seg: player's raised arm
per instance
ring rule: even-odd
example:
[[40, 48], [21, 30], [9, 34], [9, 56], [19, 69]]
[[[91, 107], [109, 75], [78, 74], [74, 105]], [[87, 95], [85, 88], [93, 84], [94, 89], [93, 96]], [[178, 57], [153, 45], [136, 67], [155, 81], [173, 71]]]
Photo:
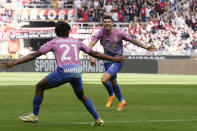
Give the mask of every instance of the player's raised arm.
[[121, 34], [123, 38], [123, 40], [124, 40], [128, 41], [137, 46], [145, 49], [149, 51], [156, 51], [157, 49], [152, 45], [149, 46], [145, 45], [138, 40], [133, 38], [124, 32], [121, 32]]
[[130, 39], [132, 40], [128, 40], [135, 45], [145, 49], [149, 51], [157, 51], [157, 50], [154, 46], [150, 45], [151, 46], [146, 46], [140, 42], [136, 39]]
[[7, 62], [1, 63], [0, 64], [1, 68], [8, 69], [6, 68], [14, 67], [14, 66], [19, 64], [28, 62], [35, 59], [36, 58], [42, 55], [42, 54], [38, 49], [36, 52], [29, 54], [22, 58], [17, 60], [8, 60]]
[[121, 55], [116, 55], [115, 57], [109, 56], [102, 53], [96, 51], [90, 50], [89, 54], [88, 52], [89, 55], [94, 57], [97, 58], [104, 60], [107, 60], [115, 62], [119, 62], [119, 63], [123, 61], [123, 58], [119, 56]]
[[[91, 56], [89, 56], [89, 59], [92, 66], [96, 66], [96, 59]], [[96, 43], [97, 42], [91, 41], [88, 46], [88, 47], [92, 49]]]

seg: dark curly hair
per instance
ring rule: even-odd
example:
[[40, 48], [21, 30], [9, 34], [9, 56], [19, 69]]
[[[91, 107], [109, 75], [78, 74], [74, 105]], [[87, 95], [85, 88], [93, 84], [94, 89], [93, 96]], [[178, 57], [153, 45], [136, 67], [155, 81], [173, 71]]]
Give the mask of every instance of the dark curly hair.
[[70, 33], [71, 28], [69, 24], [64, 22], [61, 22], [57, 23], [57, 24], [55, 28], [55, 30], [56, 36], [60, 37], [64, 37], [69, 36], [69, 31]]

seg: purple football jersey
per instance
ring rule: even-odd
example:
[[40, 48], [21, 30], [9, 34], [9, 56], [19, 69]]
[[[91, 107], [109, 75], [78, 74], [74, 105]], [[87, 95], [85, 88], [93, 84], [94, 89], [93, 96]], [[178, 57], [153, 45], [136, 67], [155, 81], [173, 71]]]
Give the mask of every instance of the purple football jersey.
[[124, 32], [118, 29], [114, 28], [113, 27], [113, 31], [112, 34], [108, 35], [106, 33], [104, 29], [104, 27], [102, 27], [99, 31], [99, 32], [92, 36], [91, 40], [95, 42], [97, 42], [100, 38], [100, 42], [102, 46], [103, 44], [104, 52], [104, 53], [109, 55], [111, 56], [115, 56], [116, 54], [120, 54], [122, 57], [123, 51], [123, 42], [122, 40], [130, 41], [133, 38]]
[[66, 65], [76, 64], [78, 65], [82, 65], [80, 60], [79, 57], [79, 51], [81, 50], [86, 53], [88, 53], [90, 52], [90, 48], [88, 47], [79, 40], [75, 39], [71, 37], [61, 38], [63, 37], [57, 37], [43, 45], [39, 50], [44, 54], [45, 54], [50, 51], [52, 51], [54, 53], [56, 60], [58, 68], [59, 67]]

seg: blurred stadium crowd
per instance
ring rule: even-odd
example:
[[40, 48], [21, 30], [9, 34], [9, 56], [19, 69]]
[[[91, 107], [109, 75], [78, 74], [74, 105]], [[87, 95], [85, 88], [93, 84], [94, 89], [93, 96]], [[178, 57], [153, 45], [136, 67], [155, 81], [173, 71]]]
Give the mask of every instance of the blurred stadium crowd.
[[[154, 45], [158, 48], [160, 53], [170, 52], [176, 54], [186, 52], [184, 53], [193, 52], [197, 54], [197, 0], [0, 0], [0, 22], [2, 27], [6, 23], [10, 23], [16, 20], [15, 15], [17, 11], [17, 6], [21, 5], [25, 8], [56, 8], [60, 9], [67, 8], [76, 8], [76, 13], [75, 22], [102, 22], [102, 16], [107, 15], [111, 15], [115, 23], [130, 23], [128, 28], [128, 32], [133, 38], [137, 38], [145, 44], [149, 44]], [[142, 49], [135, 46], [127, 43], [124, 45], [127, 52], [143, 52]]]

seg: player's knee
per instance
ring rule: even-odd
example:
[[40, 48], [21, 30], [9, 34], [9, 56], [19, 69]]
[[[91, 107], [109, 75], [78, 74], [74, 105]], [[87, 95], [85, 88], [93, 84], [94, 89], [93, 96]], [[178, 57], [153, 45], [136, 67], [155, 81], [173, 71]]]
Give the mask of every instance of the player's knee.
[[102, 77], [101, 80], [101, 81], [103, 84], [107, 84], [108, 83], [108, 79], [107, 81], [106, 79]]
[[112, 87], [114, 87], [115, 89], [116, 86], [117, 85], [112, 83]]
[[117, 86], [117, 82], [112, 81], [112, 86], [115, 87]]

